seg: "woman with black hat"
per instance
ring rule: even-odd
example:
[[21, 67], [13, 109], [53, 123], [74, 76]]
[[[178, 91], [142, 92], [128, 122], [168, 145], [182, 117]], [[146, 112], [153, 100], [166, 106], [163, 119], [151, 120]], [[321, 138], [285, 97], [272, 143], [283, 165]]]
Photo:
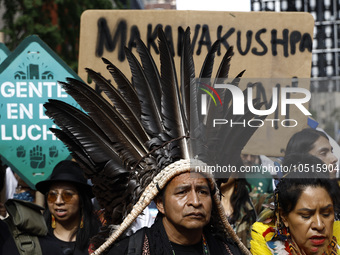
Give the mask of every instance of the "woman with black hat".
[[91, 200], [93, 194], [90, 186], [84, 176], [82, 170], [77, 163], [69, 160], [64, 160], [56, 165], [49, 179], [36, 184], [36, 189], [46, 195], [46, 202], [47, 206], [44, 215], [50, 233], [62, 248], [65, 254], [76, 254], [74, 255], [88, 254], [88, 250], [90, 238], [98, 232], [100, 224], [93, 212], [93, 208]]

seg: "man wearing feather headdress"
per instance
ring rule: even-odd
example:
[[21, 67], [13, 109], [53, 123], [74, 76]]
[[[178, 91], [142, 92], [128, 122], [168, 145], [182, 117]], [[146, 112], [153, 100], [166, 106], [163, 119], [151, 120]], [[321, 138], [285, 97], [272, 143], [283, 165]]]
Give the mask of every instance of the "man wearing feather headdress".
[[[160, 69], [159, 71], [149, 51], [140, 38], [136, 39], [136, 48], [141, 61], [126, 47], [125, 53], [130, 66], [132, 77], [131, 81], [114, 65], [106, 59], [103, 60], [117, 85], [116, 87], [100, 74], [90, 69], [86, 69], [91, 79], [106, 95], [111, 103], [88, 85], [78, 80], [70, 79], [60, 84], [80, 105], [86, 113], [60, 101], [52, 100], [45, 104], [46, 113], [61, 129], [51, 129], [57, 137], [65, 143], [94, 185], [93, 191], [100, 205], [104, 210], [106, 225], [94, 239], [95, 255], [111, 250], [109, 254], [148, 254], [152, 255], [171, 254], [237, 254], [241, 251], [245, 254], [249, 254], [248, 250], [241, 242], [229, 224], [220, 200], [220, 196], [214, 176], [207, 172], [191, 173], [199, 167], [205, 168], [212, 157], [225, 165], [234, 165], [240, 162], [240, 152], [256, 129], [231, 128], [227, 130], [213, 129], [205, 125], [199, 110], [194, 63], [190, 40], [190, 29], [184, 32], [181, 54], [180, 85], [177, 79], [177, 73], [167, 39], [162, 29], [158, 28]], [[134, 221], [154, 199], [160, 212], [153, 226], [149, 229], [143, 229], [129, 238], [124, 239], [128, 229]], [[218, 40], [211, 47], [202, 66], [199, 78], [211, 78], [215, 55], [221, 44]], [[215, 77], [226, 79], [230, 68], [230, 61], [233, 51], [229, 48], [222, 60]], [[221, 96], [227, 111], [230, 106], [230, 94], [222, 91]], [[244, 115], [245, 122], [255, 116], [249, 112]], [[221, 149], [213, 145], [219, 134]], [[237, 86], [243, 71], [231, 83]], [[206, 151], [207, 145], [214, 146], [213, 150]]]
[[[234, 242], [230, 239], [223, 239], [223, 235], [219, 234], [216, 228], [214, 229], [211, 217], [213, 206], [212, 189], [211, 184], [202, 174], [185, 172], [173, 178], [159, 194], [155, 200], [159, 213], [154, 224], [151, 228], [143, 228], [129, 238], [124, 239], [113, 246], [110, 250], [108, 254], [184, 254], [201, 254], [205, 255], [210, 254], [241, 254], [240, 250]], [[135, 251], [131, 253], [128, 252]]]

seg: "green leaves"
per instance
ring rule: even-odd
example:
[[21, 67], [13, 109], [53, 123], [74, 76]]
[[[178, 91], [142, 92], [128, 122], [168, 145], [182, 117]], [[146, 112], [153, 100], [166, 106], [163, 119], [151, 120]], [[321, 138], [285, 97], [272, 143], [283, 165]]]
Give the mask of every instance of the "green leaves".
[[23, 39], [33, 34], [37, 35], [46, 43], [73, 69], [77, 72], [79, 35], [80, 31], [80, 17], [83, 11], [90, 9], [113, 9], [112, 0], [82, 0], [82, 1], [68, 0], [0, 0], [0, 4], [6, 7], [6, 11], [3, 15], [4, 25], [2, 31], [5, 35], [5, 44], [11, 51], [15, 49]]

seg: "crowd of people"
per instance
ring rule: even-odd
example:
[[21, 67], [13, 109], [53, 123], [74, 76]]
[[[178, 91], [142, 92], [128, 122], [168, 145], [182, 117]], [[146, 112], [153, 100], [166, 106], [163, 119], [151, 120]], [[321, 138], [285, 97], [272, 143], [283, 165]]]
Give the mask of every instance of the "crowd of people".
[[[87, 68], [88, 75], [106, 95], [112, 104], [99, 93], [83, 82], [70, 78], [60, 84], [66, 92], [74, 98], [84, 111], [57, 100], [49, 100], [44, 106], [47, 114], [60, 128], [50, 130], [67, 145], [74, 159], [59, 162], [46, 180], [37, 183], [33, 189], [16, 177], [14, 192], [8, 181], [5, 186], [3, 180], [11, 174], [2, 170], [0, 184], [12, 194], [4, 204], [0, 204], [0, 254], [6, 255], [83, 254], [172, 255], [201, 255], [276, 254], [323, 255], [340, 254], [339, 237], [340, 188], [337, 179], [338, 158], [334, 154], [328, 136], [321, 131], [310, 128], [298, 132], [288, 141], [284, 157], [271, 163], [288, 167], [290, 171], [247, 175], [236, 173], [227, 178], [217, 179], [212, 172], [198, 170], [207, 169], [212, 158], [237, 167], [247, 166], [260, 170], [270, 160], [262, 155], [251, 155], [242, 151], [256, 129], [232, 127], [227, 131], [210, 125], [208, 121], [214, 113], [205, 118], [200, 115], [198, 97], [190, 98], [191, 89], [198, 89], [192, 82], [195, 72], [190, 39], [190, 27], [183, 34], [181, 58], [181, 87], [177, 82], [176, 71], [169, 45], [164, 32], [161, 27], [157, 28], [161, 67], [159, 72], [146, 46], [140, 39], [136, 39], [136, 47], [141, 60], [141, 64], [129, 49], [125, 49], [132, 76], [131, 82], [107, 59], [103, 60], [119, 89], [115, 87], [99, 73]], [[200, 71], [200, 78], [212, 77], [214, 58], [221, 42], [216, 40], [209, 51]], [[215, 77], [227, 79], [233, 49], [231, 46], [225, 54]], [[243, 117], [250, 121], [256, 115], [247, 109]], [[226, 113], [231, 113], [232, 104], [228, 101], [222, 106]], [[226, 90], [220, 94], [224, 100], [230, 99], [231, 95]], [[243, 70], [232, 83], [237, 86]], [[149, 212], [157, 210], [156, 214], [150, 222]], [[254, 99], [254, 107], [261, 107], [262, 103]], [[216, 146], [217, 138], [221, 147]], [[40, 193], [43, 199], [37, 199]], [[209, 112], [213, 107], [207, 107]]]
[[[338, 218], [340, 193], [335, 172], [338, 157], [333, 154], [327, 134], [308, 127], [292, 136], [288, 143], [282, 165], [301, 165], [304, 171], [292, 171], [279, 178], [275, 175], [265, 178], [240, 178], [236, 175], [230, 177], [225, 183], [216, 184], [212, 177], [197, 172], [194, 177], [190, 170], [179, 174], [172, 178], [154, 199], [154, 204], [158, 212], [151, 227], [141, 225], [126, 237], [118, 239], [106, 252], [112, 254], [239, 254], [246, 252], [236, 243], [239, 238], [247, 250], [254, 254], [336, 254], [339, 250], [340, 226], [336, 220]], [[43, 254], [88, 254], [94, 251], [92, 237], [100, 233], [100, 229], [105, 223], [100, 215], [89, 181], [84, 177], [82, 169], [75, 161], [67, 160], [58, 163], [49, 178], [36, 184], [36, 190], [45, 196], [43, 215], [47, 231], [37, 237]], [[0, 248], [1, 254], [20, 254], [16, 238], [8, 218], [15, 217], [8, 207], [2, 214]], [[241, 155], [244, 165], [252, 164], [261, 167], [260, 157], [256, 155]], [[316, 172], [306, 178], [307, 168], [325, 164], [330, 167], [328, 172]], [[227, 219], [231, 227], [238, 237], [234, 240], [229, 232], [224, 230], [223, 217]], [[23, 200], [34, 203], [35, 199], [29, 196], [14, 197], [14, 201]], [[262, 182], [271, 183], [270, 188], [265, 188]], [[219, 208], [223, 208], [223, 216], [219, 215]], [[277, 179], [277, 186], [271, 181]]]

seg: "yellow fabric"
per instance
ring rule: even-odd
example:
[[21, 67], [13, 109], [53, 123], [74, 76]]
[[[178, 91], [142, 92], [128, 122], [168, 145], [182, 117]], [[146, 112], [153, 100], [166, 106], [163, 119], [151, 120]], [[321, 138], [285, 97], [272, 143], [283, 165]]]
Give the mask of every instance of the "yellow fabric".
[[340, 221], [335, 221], [334, 225], [333, 226], [333, 234], [337, 239], [337, 240], [339, 244], [340, 236]]
[[[335, 223], [333, 225], [333, 234], [336, 238], [337, 240], [337, 244], [340, 245], [340, 221], [335, 221]], [[340, 249], [338, 249], [337, 252], [338, 255], [340, 255]]]
[[250, 250], [253, 255], [271, 255], [271, 252], [267, 246], [266, 242], [267, 240], [263, 237], [263, 233], [272, 225], [265, 224], [261, 222], [255, 222], [252, 227], [251, 237], [252, 237], [251, 241], [250, 242], [251, 248]]
[[[250, 242], [251, 248], [250, 250], [253, 255], [270, 255], [272, 254], [266, 243], [269, 239], [270, 240], [274, 233], [270, 233], [266, 235], [266, 239], [264, 236], [263, 238], [263, 234], [269, 227], [273, 227], [273, 225], [265, 224], [261, 222], [257, 222], [253, 224], [252, 229], [251, 235], [252, 239]], [[333, 234], [336, 238], [339, 246], [340, 236], [340, 221], [335, 221], [333, 225]], [[337, 254], [339, 254], [340, 255], [340, 251], [338, 248]]]

